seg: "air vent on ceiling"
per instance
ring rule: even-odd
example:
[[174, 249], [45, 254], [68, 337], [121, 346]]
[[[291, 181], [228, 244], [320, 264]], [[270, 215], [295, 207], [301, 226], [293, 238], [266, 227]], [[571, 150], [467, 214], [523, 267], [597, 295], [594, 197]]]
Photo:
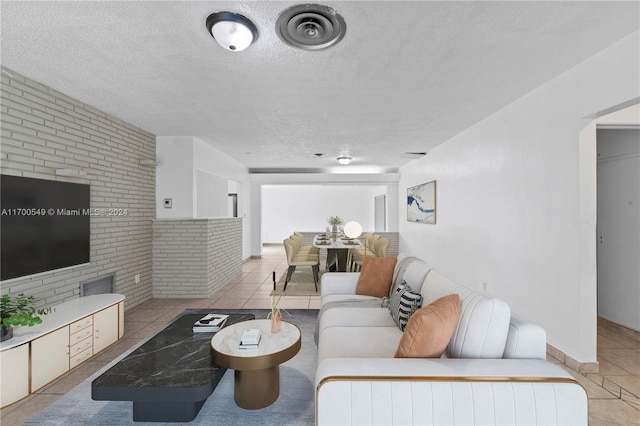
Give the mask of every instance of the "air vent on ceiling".
[[332, 8], [326, 6], [311, 4], [305, 4], [292, 7], [282, 12], [276, 22], [276, 32], [280, 39], [290, 46], [308, 50], [319, 50], [327, 48], [337, 43], [344, 37], [346, 30], [346, 24], [343, 18]]

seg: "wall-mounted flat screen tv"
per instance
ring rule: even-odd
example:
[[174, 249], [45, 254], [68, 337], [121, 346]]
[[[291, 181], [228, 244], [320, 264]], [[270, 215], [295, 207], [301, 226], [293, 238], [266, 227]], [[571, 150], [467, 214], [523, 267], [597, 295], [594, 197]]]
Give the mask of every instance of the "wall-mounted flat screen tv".
[[0, 277], [2, 281], [87, 263], [90, 261], [90, 185], [13, 176], [3, 175], [0, 178], [0, 230], [1, 248]]

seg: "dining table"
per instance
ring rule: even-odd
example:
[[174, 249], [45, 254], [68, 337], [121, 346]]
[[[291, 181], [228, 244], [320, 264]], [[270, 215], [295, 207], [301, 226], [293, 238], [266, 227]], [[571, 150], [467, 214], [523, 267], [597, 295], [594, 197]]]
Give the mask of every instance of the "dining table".
[[348, 238], [339, 234], [325, 233], [327, 234], [318, 234], [314, 237], [313, 246], [318, 248], [327, 250], [327, 255], [325, 268], [325, 272], [345, 272], [348, 270], [349, 256], [349, 250], [353, 248], [358, 248], [362, 247], [362, 243], [360, 240], [353, 238]]

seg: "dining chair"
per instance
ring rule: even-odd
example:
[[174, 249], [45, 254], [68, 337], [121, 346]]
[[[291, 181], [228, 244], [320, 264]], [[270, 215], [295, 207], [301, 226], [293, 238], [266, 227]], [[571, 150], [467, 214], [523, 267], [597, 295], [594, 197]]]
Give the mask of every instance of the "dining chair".
[[374, 252], [377, 258], [378, 257], [387, 257], [388, 255], [388, 251], [390, 243], [389, 239], [385, 237], [380, 237], [382, 238], [377, 239], [374, 244]]
[[357, 249], [357, 251], [353, 253], [352, 259], [353, 259], [352, 271], [361, 271], [364, 258], [366, 256], [378, 257], [375, 248], [375, 243], [381, 238], [379, 234], [369, 233], [365, 238], [364, 247]]
[[288, 266], [288, 269], [284, 284], [283, 293], [285, 292], [288, 284], [297, 266], [311, 266], [314, 282], [315, 290], [317, 293], [318, 289], [317, 285], [319, 278], [319, 254], [309, 253], [299, 253], [297, 249], [298, 247], [298, 241], [291, 238], [287, 238], [283, 242], [286, 254]]
[[306, 253], [319, 254], [320, 249], [311, 245], [304, 245], [303, 243], [304, 239], [304, 235], [299, 232], [295, 232], [288, 237], [297, 242], [298, 246], [297, 248], [297, 252], [302, 253]]

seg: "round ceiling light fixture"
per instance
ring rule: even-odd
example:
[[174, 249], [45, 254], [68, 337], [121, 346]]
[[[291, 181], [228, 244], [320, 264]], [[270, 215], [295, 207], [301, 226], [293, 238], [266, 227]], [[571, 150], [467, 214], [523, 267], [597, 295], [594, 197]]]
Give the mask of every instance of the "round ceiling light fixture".
[[337, 157], [338, 162], [343, 165], [347, 165], [351, 162], [352, 158], [348, 156], [339, 156], [341, 157]]
[[276, 22], [276, 32], [279, 38], [290, 46], [307, 50], [319, 50], [327, 48], [336, 44], [343, 38], [346, 32], [346, 24], [343, 18], [332, 8], [325, 6], [313, 4], [302, 5], [294, 6], [282, 12]]
[[256, 27], [249, 19], [242, 15], [229, 12], [217, 12], [208, 16], [206, 22], [206, 26], [209, 32], [218, 43], [224, 48], [230, 51], [242, 51], [252, 44], [258, 37], [258, 32]]

